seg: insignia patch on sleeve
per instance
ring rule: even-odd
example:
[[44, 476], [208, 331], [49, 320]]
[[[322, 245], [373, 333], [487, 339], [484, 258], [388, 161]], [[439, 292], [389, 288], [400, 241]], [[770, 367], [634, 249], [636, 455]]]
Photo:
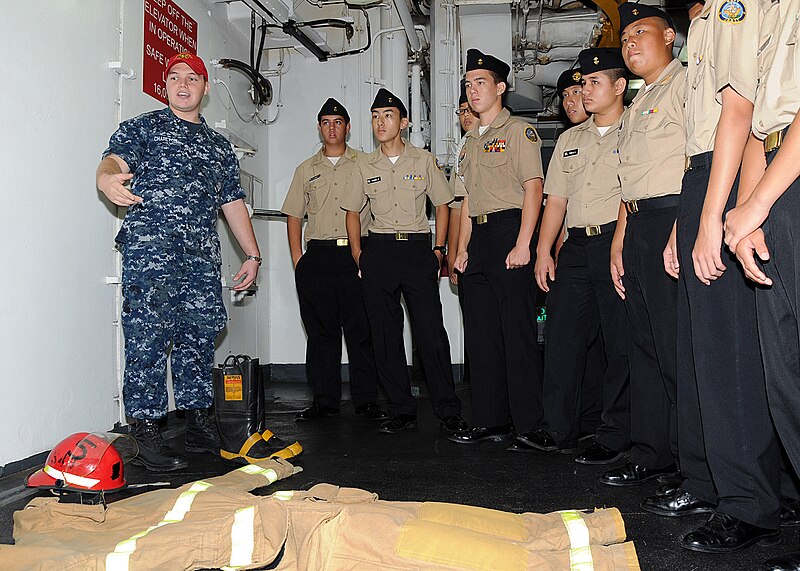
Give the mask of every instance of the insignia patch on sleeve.
[[443, 171], [444, 165], [440, 162], [438, 158], [435, 158], [435, 164], [437, 168], [439, 171]]
[[718, 16], [719, 20], [725, 23], [732, 24], [737, 24], [745, 20], [746, 16], [746, 10], [745, 6], [741, 0], [726, 0], [719, 9]]
[[367, 184], [371, 184], [382, 181], [380, 176], [376, 177], [375, 177], [367, 179]]
[[528, 140], [534, 143], [538, 142], [538, 138], [535, 129], [532, 127], [528, 127], [525, 131], [525, 135]]
[[564, 158], [578, 155], [579, 153], [579, 149], [575, 148], [575, 149], [568, 150], [563, 153]]

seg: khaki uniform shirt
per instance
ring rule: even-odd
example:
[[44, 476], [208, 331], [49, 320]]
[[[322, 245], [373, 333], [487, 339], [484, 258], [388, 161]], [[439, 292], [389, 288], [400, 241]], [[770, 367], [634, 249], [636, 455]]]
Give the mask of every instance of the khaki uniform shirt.
[[[357, 184], [354, 178], [357, 159], [364, 154], [347, 147], [335, 166], [324, 154], [322, 150], [299, 165], [296, 170], [281, 210], [285, 214], [302, 219], [308, 212], [308, 220], [305, 232], [305, 240], [329, 240], [347, 237], [345, 222], [345, 213], [341, 207], [341, 202], [346, 192], [352, 185]], [[364, 208], [361, 212], [361, 222], [362, 234], [366, 236], [371, 220], [370, 208]]]
[[403, 139], [405, 145], [402, 153], [394, 164], [381, 151], [380, 147], [359, 159], [355, 176], [355, 181], [342, 201], [342, 207], [351, 211], [360, 211], [368, 201], [374, 219], [369, 230], [376, 233], [391, 233], [398, 231], [420, 233], [431, 232], [425, 210], [427, 196], [436, 207], [453, 201], [454, 195], [436, 161], [429, 152], [415, 147]]
[[649, 88], [642, 87], [622, 116], [619, 137], [621, 195], [625, 201], [638, 200], [680, 193], [685, 164], [685, 125], [684, 106], [686, 74], [679, 60], [673, 59]]
[[464, 177], [461, 166], [465, 155], [465, 145], [467, 141], [466, 133], [460, 140], [456, 150], [456, 161], [451, 174], [450, 183], [456, 199], [449, 204], [450, 208], [460, 210], [463, 202], [463, 198], [467, 195], [466, 188], [464, 182]]
[[581, 227], [605, 224], [617, 220], [620, 198], [620, 187], [618, 175], [619, 155], [617, 148], [619, 123], [612, 124], [602, 137], [594, 122], [594, 116], [559, 135], [549, 166], [544, 191], [547, 195], [563, 197], [568, 200], [566, 213], [567, 227]]
[[757, 56], [760, 18], [758, 0], [710, 0], [704, 7], [700, 15], [691, 22], [688, 35], [688, 67], [686, 108], [687, 136], [685, 155], [691, 156], [713, 150], [716, 133], [722, 109], [721, 91], [728, 85], [749, 102], [754, 102], [758, 74], [757, 67]]
[[782, 130], [791, 124], [800, 107], [800, 0], [780, 0], [779, 6], [771, 5], [764, 16], [762, 40], [759, 49], [759, 82], [754, 109], [752, 129], [756, 136], [763, 139], [770, 133]]
[[467, 133], [466, 152], [461, 164], [467, 194], [470, 217], [510, 209], [522, 209], [524, 196], [523, 183], [534, 178], [544, 178], [541, 157], [541, 143], [535, 129], [529, 124], [519, 119], [511, 117], [510, 112], [504, 108], [481, 136], [479, 126]]

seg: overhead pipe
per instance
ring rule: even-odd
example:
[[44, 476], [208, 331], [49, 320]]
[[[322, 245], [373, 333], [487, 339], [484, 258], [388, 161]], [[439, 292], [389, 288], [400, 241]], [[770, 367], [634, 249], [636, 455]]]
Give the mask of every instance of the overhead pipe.
[[417, 53], [421, 51], [422, 47], [418, 37], [416, 33], [414, 24], [409, 10], [405, 0], [392, 0], [406, 34], [410, 46], [413, 52]]
[[422, 112], [421, 105], [422, 101], [421, 84], [421, 65], [418, 63], [413, 63], [411, 70], [411, 127], [410, 142], [415, 146], [420, 148], [424, 147], [424, 139], [422, 133]]

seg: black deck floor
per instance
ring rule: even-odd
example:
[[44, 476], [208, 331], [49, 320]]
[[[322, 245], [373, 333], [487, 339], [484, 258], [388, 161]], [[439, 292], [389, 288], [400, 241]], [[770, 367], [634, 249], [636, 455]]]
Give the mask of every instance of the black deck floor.
[[[781, 543], [773, 547], [755, 547], [732, 555], [707, 555], [688, 552], [678, 546], [677, 539], [704, 521], [702, 516], [663, 518], [646, 513], [639, 508], [639, 502], [657, 489], [658, 483], [649, 483], [633, 488], [613, 488], [598, 483], [598, 477], [607, 467], [589, 467], [574, 463], [572, 456], [553, 454], [514, 454], [505, 452], [503, 443], [487, 443], [471, 446], [455, 444], [445, 439], [426, 399], [419, 400], [420, 427], [416, 430], [394, 435], [378, 434], [377, 423], [353, 416], [351, 403], [343, 403], [341, 416], [311, 422], [295, 423], [293, 414], [304, 406], [308, 394], [304, 383], [281, 383], [276, 389], [277, 398], [268, 415], [270, 429], [279, 436], [300, 440], [306, 451], [294, 461], [305, 471], [265, 489], [264, 494], [280, 489], [304, 489], [321, 482], [366, 489], [377, 493], [382, 499], [393, 500], [454, 502], [516, 512], [548, 512], [558, 510], [616, 506], [622, 512], [630, 540], [634, 541], [642, 569], [678, 571], [705, 570], [751, 570], [768, 557], [798, 548], [798, 529], [784, 529]], [[169, 475], [149, 473], [137, 467], [127, 469], [127, 481], [132, 484], [168, 481], [175, 486], [231, 470], [230, 466], [208, 454], [189, 455], [189, 468]], [[24, 473], [0, 479], [0, 543], [12, 543], [12, 514], [30, 500], [34, 493], [22, 487]], [[469, 411], [469, 386], [459, 385], [459, 393]], [[182, 436], [176, 426], [166, 434], [173, 434], [176, 448], [182, 447]]]

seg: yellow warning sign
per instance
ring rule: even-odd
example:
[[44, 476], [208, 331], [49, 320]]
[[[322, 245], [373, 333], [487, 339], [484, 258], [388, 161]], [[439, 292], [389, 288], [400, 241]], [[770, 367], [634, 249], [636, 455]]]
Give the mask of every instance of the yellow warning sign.
[[242, 375], [238, 374], [233, 375], [224, 375], [224, 379], [225, 401], [243, 401], [243, 386]]

